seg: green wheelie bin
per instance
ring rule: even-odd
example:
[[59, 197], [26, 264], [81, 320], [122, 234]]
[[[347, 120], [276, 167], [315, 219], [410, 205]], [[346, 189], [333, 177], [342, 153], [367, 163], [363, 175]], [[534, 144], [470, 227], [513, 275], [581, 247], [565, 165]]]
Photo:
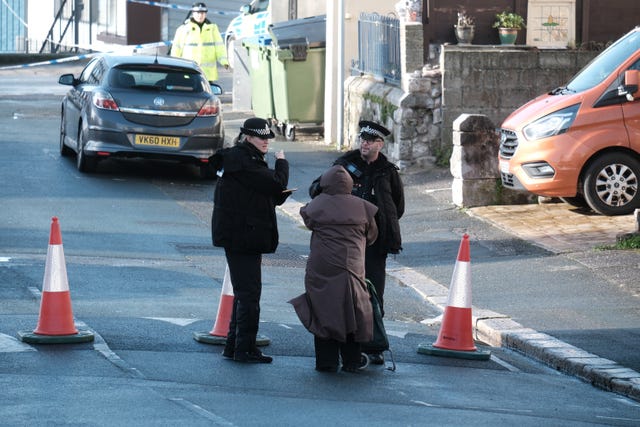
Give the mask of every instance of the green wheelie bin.
[[270, 63], [275, 117], [286, 140], [295, 140], [295, 126], [299, 124], [321, 125], [324, 121], [325, 59], [326, 33], [326, 15], [312, 17], [272, 24], [268, 29], [272, 37]]
[[273, 52], [271, 48], [271, 38], [261, 36], [257, 37], [248, 38], [242, 42], [243, 47], [247, 48], [249, 72], [251, 83], [251, 101], [252, 109], [256, 116], [263, 118], [269, 121], [275, 117], [270, 59]]

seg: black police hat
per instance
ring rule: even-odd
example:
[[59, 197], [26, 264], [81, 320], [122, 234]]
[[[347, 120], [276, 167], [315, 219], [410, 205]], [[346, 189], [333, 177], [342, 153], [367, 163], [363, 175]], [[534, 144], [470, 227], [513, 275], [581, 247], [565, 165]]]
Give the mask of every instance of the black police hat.
[[363, 120], [359, 122], [360, 132], [360, 137], [367, 140], [373, 140], [379, 138], [383, 139], [390, 134], [389, 130], [383, 126], [377, 123], [370, 121]]
[[192, 5], [191, 11], [194, 12], [207, 12], [207, 7], [205, 3], [201, 2], [197, 2]]
[[271, 129], [267, 121], [261, 118], [254, 117], [246, 120], [243, 125], [240, 129], [242, 134], [254, 136], [266, 139], [275, 138], [275, 135]]

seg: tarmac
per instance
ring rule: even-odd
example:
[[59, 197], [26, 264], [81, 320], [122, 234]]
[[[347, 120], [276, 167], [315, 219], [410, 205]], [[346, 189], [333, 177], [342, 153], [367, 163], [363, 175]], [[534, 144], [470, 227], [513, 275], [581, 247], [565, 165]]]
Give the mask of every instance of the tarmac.
[[[451, 194], [451, 176], [448, 169], [403, 170], [407, 211], [401, 221], [405, 249], [402, 254], [388, 259], [387, 274], [400, 285], [414, 289], [419, 296], [441, 312], [447, 307], [448, 283], [462, 233], [471, 234], [471, 269], [473, 273], [474, 301], [473, 309], [474, 333], [477, 341], [492, 346], [509, 348], [603, 389], [640, 401], [640, 321], [640, 250], [609, 250], [603, 248], [614, 244], [618, 235], [639, 230], [634, 215], [610, 217], [591, 214], [561, 203], [460, 208], [453, 205]], [[288, 153], [304, 146], [298, 153], [290, 157], [300, 189], [280, 208], [283, 213], [299, 221], [299, 207], [308, 200], [305, 187], [321, 167], [328, 167], [337, 154], [320, 142], [317, 136], [307, 137], [304, 132], [297, 132], [298, 140], [292, 142], [279, 139], [274, 145]], [[229, 143], [245, 119], [254, 115], [252, 111], [231, 111], [231, 93], [222, 95], [226, 134]], [[599, 350], [586, 351], [578, 344], [596, 333], [601, 335]], [[2, 93], [24, 89], [10, 83], [17, 78], [13, 73], [0, 72], [7, 81]], [[55, 86], [53, 92], [47, 78], [41, 77], [48, 96], [56, 99], [65, 89]], [[521, 285], [510, 299], [499, 300], [513, 281]], [[54, 73], [78, 72], [78, 66], [56, 66]], [[45, 76], [52, 72], [38, 68], [28, 71], [32, 77]], [[546, 288], [528, 290], [538, 282], [546, 284], [557, 278], [557, 291], [551, 282]], [[543, 305], [542, 316], [536, 317], [529, 314], [528, 305], [539, 311]], [[436, 324], [440, 319], [424, 319], [423, 323]], [[556, 326], [564, 322], [568, 325], [563, 331]], [[584, 330], [576, 326], [582, 323], [589, 324]], [[573, 303], [587, 307], [570, 307]], [[563, 289], [564, 280], [571, 284]]]
[[[451, 200], [451, 177], [447, 170], [434, 168], [426, 171], [407, 171], [402, 177], [405, 184], [407, 206], [417, 207], [400, 221], [403, 235], [411, 234], [419, 227], [430, 228], [432, 237], [440, 225], [428, 225], [437, 221], [446, 221], [449, 228], [454, 229], [457, 225], [467, 233], [483, 236], [496, 232], [480, 230], [486, 227], [508, 234], [516, 241], [521, 240], [551, 254], [567, 258], [588, 270], [596, 283], [605, 283], [631, 299], [633, 324], [638, 325], [638, 298], [640, 291], [640, 250], [610, 250], [619, 234], [639, 231], [635, 215], [607, 217], [594, 214], [560, 203], [488, 206], [461, 209], [454, 206]], [[637, 353], [637, 341], [625, 343], [628, 347], [613, 350], [607, 358], [579, 348], [549, 334], [541, 332], [513, 320], [511, 316], [494, 311], [489, 307], [472, 306], [475, 339], [480, 343], [515, 350], [569, 375], [577, 377], [600, 388], [640, 401], [640, 374], [635, 370], [622, 365], [630, 359], [623, 357], [617, 360], [616, 354]], [[446, 306], [449, 289], [442, 279], [430, 277], [425, 270], [411, 265], [400, 256], [388, 259], [387, 274], [400, 285], [411, 287], [426, 301], [442, 312]], [[279, 208], [285, 214], [299, 221], [299, 209], [308, 199], [303, 188]], [[244, 119], [253, 116], [252, 111], [225, 113], [225, 127], [228, 138], [235, 136]], [[291, 142], [280, 139], [277, 146], [286, 150], [297, 144], [309, 144], [318, 148], [318, 137], [305, 138], [304, 133], [297, 132], [299, 140]], [[423, 323], [436, 324], [442, 319], [425, 319]], [[514, 259], [514, 268], [519, 270], [521, 260]], [[513, 243], [513, 251], [518, 252], [520, 243]], [[620, 311], [620, 316], [628, 316], [629, 312]], [[425, 202], [425, 195], [430, 195], [431, 201]], [[597, 298], [608, 298], [607, 292]], [[223, 111], [230, 111], [230, 104]], [[417, 235], [426, 231], [416, 230]]]

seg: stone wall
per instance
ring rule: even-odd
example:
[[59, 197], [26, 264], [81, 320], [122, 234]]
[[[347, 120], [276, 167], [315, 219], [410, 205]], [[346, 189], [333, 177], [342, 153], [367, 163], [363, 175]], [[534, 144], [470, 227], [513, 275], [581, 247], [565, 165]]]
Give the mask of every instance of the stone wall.
[[523, 204], [535, 202], [536, 198], [529, 192], [515, 191], [502, 186], [498, 167], [499, 138], [495, 130], [495, 124], [484, 115], [461, 114], [453, 123], [453, 141], [452, 154], [450, 160], [450, 172], [453, 177], [452, 186], [452, 200], [455, 205], [461, 207], [469, 207], [506, 204]]
[[452, 146], [452, 123], [462, 114], [485, 114], [498, 128], [510, 113], [530, 100], [559, 86], [563, 85], [599, 52], [568, 50], [540, 50], [517, 45], [513, 47], [491, 46], [473, 46], [467, 47], [455, 45], [442, 47], [440, 59], [443, 78], [442, 103], [443, 107], [442, 134], [442, 149]]
[[414, 26], [402, 24], [403, 38], [403, 75], [401, 87], [393, 86], [366, 76], [356, 76], [348, 78], [345, 83], [345, 109], [344, 146], [354, 148], [360, 118], [379, 121], [393, 131], [384, 152], [403, 169], [409, 167], [424, 167], [435, 162], [441, 165], [447, 165], [453, 148], [453, 122], [462, 114], [483, 114], [498, 127], [507, 116], [520, 106], [537, 96], [565, 83], [598, 53], [589, 51], [559, 50], [540, 50], [517, 45], [513, 47], [493, 46], [469, 46], [447, 45], [441, 46], [439, 69], [426, 66], [420, 71], [412, 71], [417, 65], [413, 51], [419, 49], [419, 44], [413, 40], [418, 32]]
[[437, 146], [441, 138], [441, 113], [440, 109], [441, 95], [441, 79], [439, 70], [428, 70], [423, 74], [414, 74], [407, 81], [408, 91], [365, 77], [349, 77], [345, 82], [345, 112], [344, 147], [351, 149], [357, 148], [358, 123], [360, 119], [375, 120], [391, 130], [392, 134], [387, 138], [383, 152], [402, 170], [413, 166], [424, 167], [435, 162], [435, 155], [431, 148]]

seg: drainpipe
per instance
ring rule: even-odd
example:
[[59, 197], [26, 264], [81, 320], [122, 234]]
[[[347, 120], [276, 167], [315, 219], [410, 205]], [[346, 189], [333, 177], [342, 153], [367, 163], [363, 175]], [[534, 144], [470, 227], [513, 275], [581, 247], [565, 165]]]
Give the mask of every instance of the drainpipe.
[[337, 109], [337, 119], [336, 128], [337, 146], [338, 150], [342, 150], [343, 146], [343, 131], [344, 109], [344, 37], [344, 21], [345, 17], [344, 6], [344, 0], [338, 0], [338, 27], [337, 48], [338, 52], [337, 57], [337, 79], [336, 83], [337, 91], [336, 97]]
[[81, 14], [84, 7], [83, 0], [75, 0], [74, 9], [75, 13], [74, 14], [74, 39], [75, 51], [78, 52], [79, 38], [79, 27], [81, 19]]

